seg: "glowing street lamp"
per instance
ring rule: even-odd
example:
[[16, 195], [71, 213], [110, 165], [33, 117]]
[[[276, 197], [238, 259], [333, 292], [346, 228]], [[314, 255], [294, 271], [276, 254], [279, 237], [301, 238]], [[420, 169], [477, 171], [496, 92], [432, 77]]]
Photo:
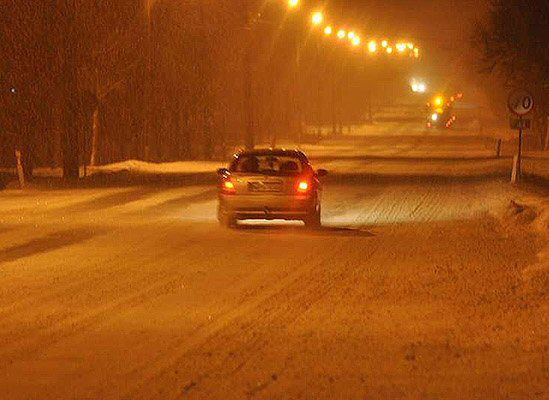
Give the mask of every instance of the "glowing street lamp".
[[375, 53], [377, 50], [377, 42], [373, 40], [371, 40], [368, 44], [368, 51], [371, 53]]
[[351, 42], [354, 47], [358, 47], [361, 43], [361, 41], [360, 37], [355, 35], [352, 39]]
[[444, 101], [444, 98], [441, 96], [436, 96], [433, 102], [434, 103], [436, 107], [437, 106], [439, 107], [443, 105]]
[[333, 28], [330, 26], [326, 26], [324, 30], [324, 34], [327, 36], [328, 36], [332, 35], [333, 31]]
[[387, 48], [388, 46], [388, 42], [387, 40], [383, 40], [381, 43], [381, 44], [383, 48]]
[[322, 12], [318, 11], [313, 13], [311, 18], [312, 24], [316, 26], [320, 25], [324, 21], [324, 17]]
[[350, 31], [347, 36], [350, 40], [354, 40], [356, 36], [355, 32], [351, 31]]
[[391, 47], [387, 47], [386, 50], [387, 54], [392, 54], [393, 52], [393, 48]]
[[298, 7], [299, 3], [299, 0], [288, 0], [288, 8], [292, 9]]
[[403, 53], [406, 49], [407, 47], [406, 43], [397, 43], [395, 47], [399, 53]]
[[347, 35], [346, 31], [342, 29], [338, 31], [337, 36], [340, 40], [343, 40]]

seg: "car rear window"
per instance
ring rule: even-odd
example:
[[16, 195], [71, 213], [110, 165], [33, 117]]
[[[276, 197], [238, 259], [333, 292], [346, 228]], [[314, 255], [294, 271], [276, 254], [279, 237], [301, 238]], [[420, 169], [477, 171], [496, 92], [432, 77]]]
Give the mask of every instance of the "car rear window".
[[291, 156], [256, 155], [243, 155], [234, 160], [230, 167], [230, 172], [257, 174], [286, 176], [297, 175], [301, 174], [304, 170], [304, 166], [299, 158]]

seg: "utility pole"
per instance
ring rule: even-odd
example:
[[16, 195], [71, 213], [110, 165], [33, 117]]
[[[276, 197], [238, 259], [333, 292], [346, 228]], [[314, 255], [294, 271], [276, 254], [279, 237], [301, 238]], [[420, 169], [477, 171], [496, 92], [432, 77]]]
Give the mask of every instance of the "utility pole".
[[59, 41], [59, 49], [61, 56], [61, 68], [63, 79], [61, 85], [61, 95], [63, 114], [63, 128], [64, 132], [62, 138], [63, 164], [63, 178], [67, 181], [76, 182], [79, 178], [79, 143], [78, 145], [79, 118], [78, 79], [77, 75], [78, 71], [79, 52], [78, 41], [79, 37], [77, 33], [78, 27], [77, 17], [78, 13], [77, 6], [75, 0], [56, 0], [55, 5], [58, 18], [61, 25]]
[[138, 144], [137, 145], [139, 156], [142, 160], [148, 160], [149, 156], [148, 151], [149, 145], [149, 141], [151, 137], [152, 127], [152, 80], [152, 10], [154, 0], [144, 0], [145, 14], [145, 23], [146, 27], [145, 38], [145, 73], [143, 85], [143, 129], [138, 138]]
[[303, 102], [302, 95], [303, 97], [302, 89], [300, 71], [301, 73], [301, 47], [299, 39], [301, 31], [296, 31], [296, 34], [294, 35], [295, 41], [295, 52], [293, 74], [294, 96], [295, 105], [295, 109], [297, 117], [296, 135], [296, 139], [298, 147], [300, 147], [302, 143], [303, 129]]
[[255, 147], [255, 143], [254, 121], [253, 120], [254, 114], [252, 96], [253, 95], [252, 88], [253, 88], [252, 81], [253, 80], [252, 73], [252, 22], [250, 17], [249, 0], [242, 0], [241, 3], [242, 16], [244, 24], [245, 40], [245, 45], [243, 61], [243, 98], [245, 134], [245, 141], [246, 149], [251, 150]]
[[316, 94], [316, 102], [317, 124], [317, 135], [319, 139], [322, 134], [322, 122], [323, 118], [322, 111], [322, 91], [323, 79], [322, 72], [321, 68], [324, 64], [321, 59], [321, 42], [318, 37], [316, 40], [316, 53], [315, 57], [317, 61], [317, 65]]

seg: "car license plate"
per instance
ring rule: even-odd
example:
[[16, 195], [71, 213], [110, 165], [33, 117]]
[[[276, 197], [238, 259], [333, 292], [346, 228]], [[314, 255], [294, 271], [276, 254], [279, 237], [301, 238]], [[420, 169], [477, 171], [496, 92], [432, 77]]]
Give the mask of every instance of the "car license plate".
[[252, 192], [281, 192], [282, 190], [282, 182], [280, 181], [258, 181], [254, 182], [248, 182], [248, 190]]

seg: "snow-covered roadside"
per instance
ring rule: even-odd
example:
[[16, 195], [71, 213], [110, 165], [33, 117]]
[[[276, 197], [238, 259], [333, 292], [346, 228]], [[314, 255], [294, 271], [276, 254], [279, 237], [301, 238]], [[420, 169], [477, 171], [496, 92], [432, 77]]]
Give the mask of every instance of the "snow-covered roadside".
[[526, 226], [530, 228], [541, 236], [545, 244], [538, 254], [538, 262], [526, 268], [523, 272], [523, 278], [528, 285], [535, 288], [546, 295], [549, 287], [549, 196], [542, 197], [538, 196], [529, 195], [519, 197], [510, 203], [505, 217], [510, 223]]
[[136, 160], [129, 160], [101, 166], [90, 167], [90, 174], [105, 173], [109, 174], [114, 173], [126, 172], [138, 174], [161, 174], [202, 173], [214, 172], [215, 170], [224, 166], [224, 162], [214, 161], [184, 161], [161, 163], [155, 163]]
[[544, 179], [549, 181], [549, 152], [531, 152], [526, 154], [523, 160], [523, 173], [527, 175]]

